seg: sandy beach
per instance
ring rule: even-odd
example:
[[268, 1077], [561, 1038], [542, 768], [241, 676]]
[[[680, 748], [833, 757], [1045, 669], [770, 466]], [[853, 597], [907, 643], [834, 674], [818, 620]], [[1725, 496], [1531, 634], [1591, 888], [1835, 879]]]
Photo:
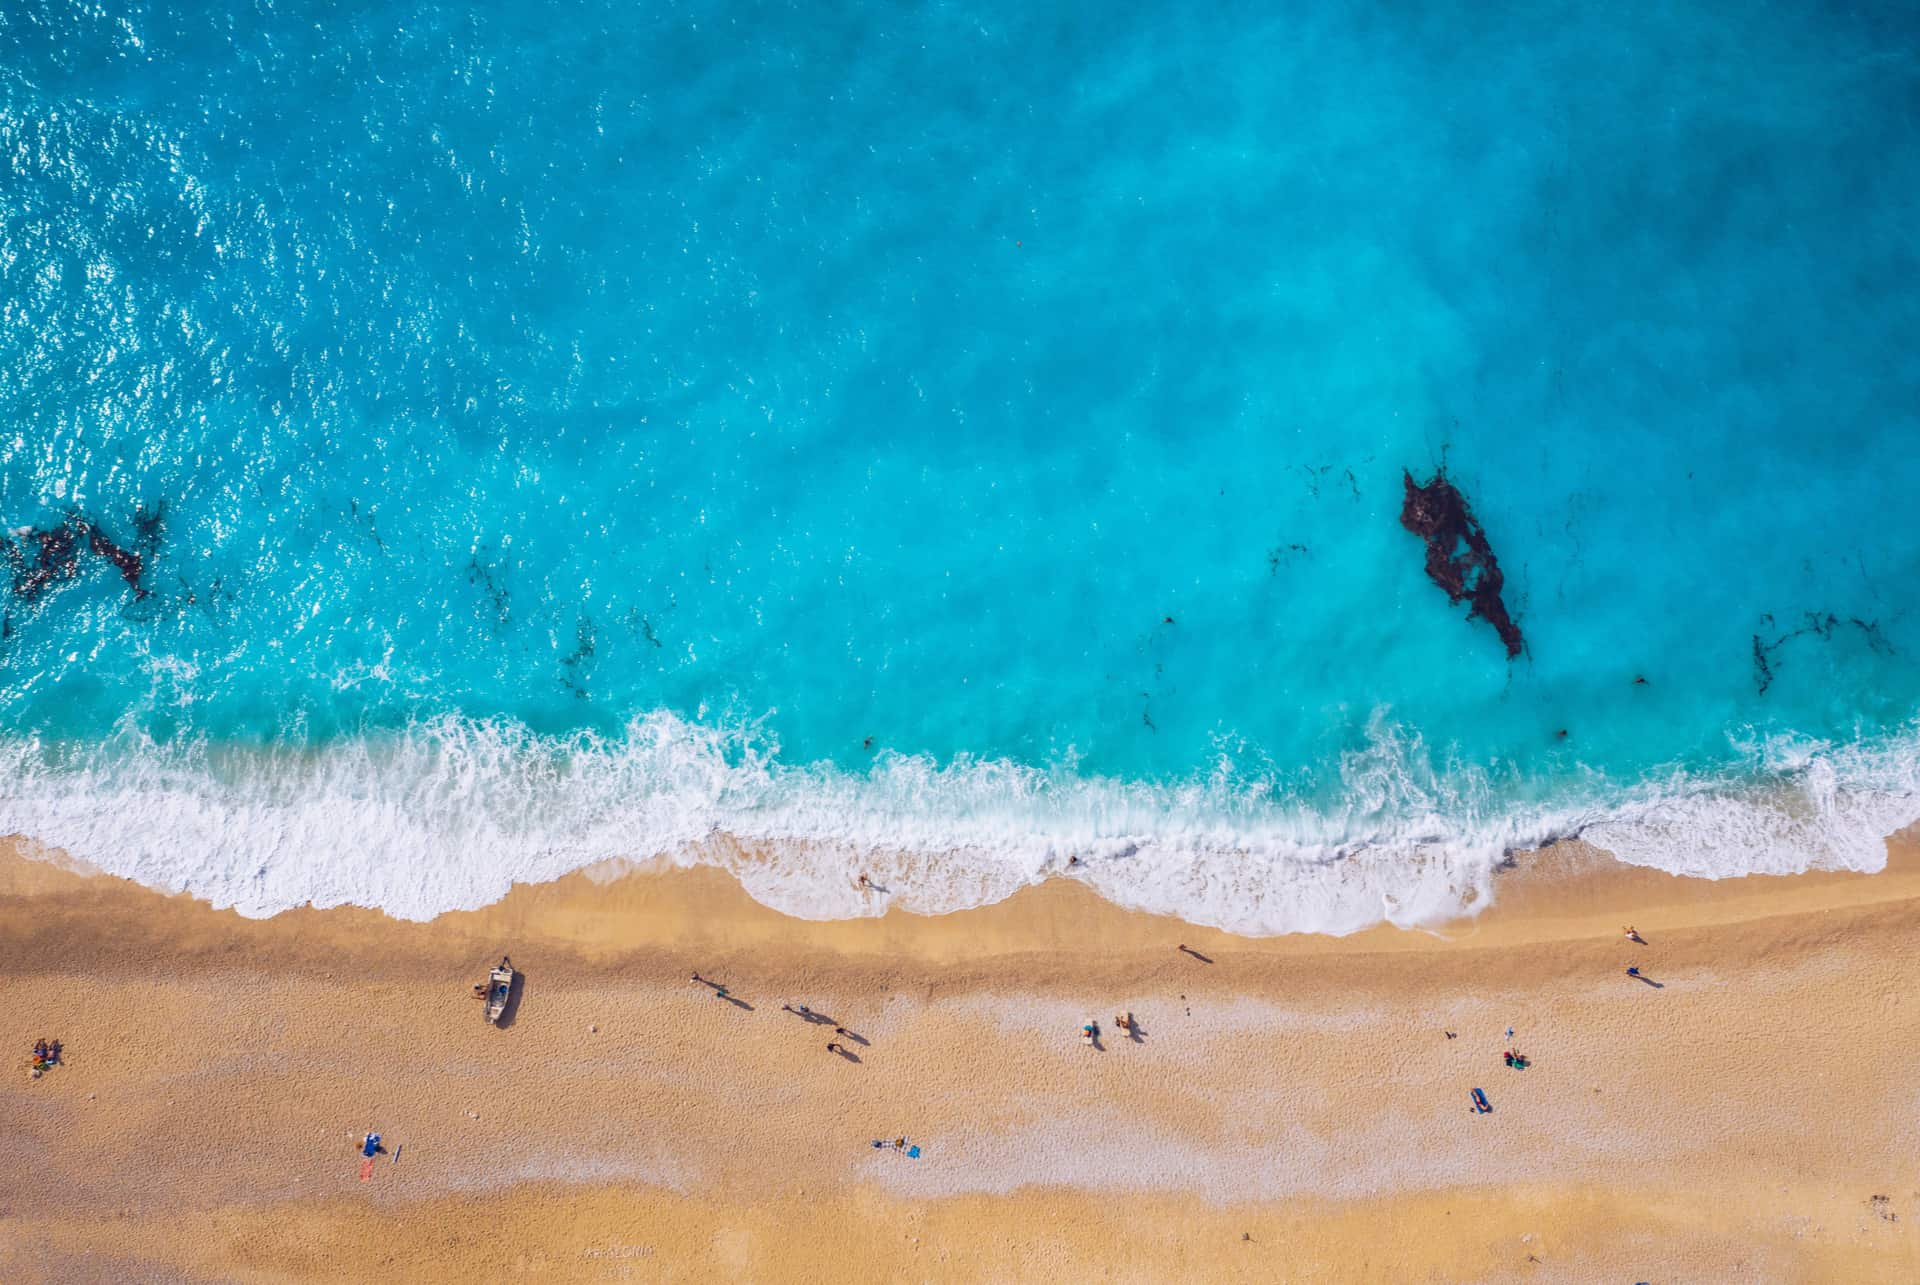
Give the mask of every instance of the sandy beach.
[[[1896, 839], [1886, 873], [1697, 881], [1621, 867], [1572, 845], [1521, 857], [1483, 916], [1433, 932], [1380, 929], [1346, 938], [1243, 939], [1123, 910], [1062, 878], [975, 912], [814, 923], [779, 916], [713, 870], [649, 870], [521, 888], [491, 908], [413, 925], [360, 909], [300, 910], [258, 922], [10, 850], [0, 856], [0, 952], [11, 1075], [0, 1087], [0, 1154], [13, 1178], [0, 1202], [0, 1277], [10, 1281], [643, 1280], [1882, 1281], [1920, 1280], [1920, 1000], [1911, 984], [1920, 930], [1920, 851]], [[509, 1025], [488, 1027], [468, 989], [505, 950], [526, 977]], [[26, 1057], [36, 1036], [62, 1040], [66, 1063], [30, 1080]], [[387, 1147], [363, 1182], [358, 1143], [372, 1129]], [[899, 1137], [922, 1149], [917, 1159], [871, 1142]], [[1101, 1024], [1100, 1048], [1078, 1038], [1088, 1019]], [[1476, 1086], [1494, 1110], [1468, 1110]]]

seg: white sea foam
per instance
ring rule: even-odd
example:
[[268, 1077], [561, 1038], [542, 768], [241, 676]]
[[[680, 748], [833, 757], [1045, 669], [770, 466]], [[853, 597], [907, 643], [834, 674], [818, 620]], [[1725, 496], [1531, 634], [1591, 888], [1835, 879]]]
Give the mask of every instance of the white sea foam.
[[[1368, 745], [1343, 757], [1338, 784], [1315, 803], [1226, 769], [1185, 785], [1150, 784], [988, 760], [882, 756], [867, 773], [788, 763], [753, 729], [720, 729], [657, 713], [635, 721], [621, 738], [541, 738], [514, 724], [449, 718], [298, 751], [155, 745], [132, 730], [85, 748], [20, 740], [0, 746], [0, 830], [28, 836], [116, 874], [261, 917], [303, 903], [368, 905], [411, 920], [498, 900], [514, 882], [540, 882], [616, 857], [723, 865], [761, 902], [812, 919], [878, 914], [888, 903], [930, 914], [991, 902], [1066, 868], [1117, 903], [1245, 933], [1349, 932], [1383, 921], [1405, 925], [1438, 921], [1488, 904], [1494, 869], [1509, 851], [1580, 833], [1628, 861], [1708, 878], [1815, 868], [1880, 869], [1886, 835], [1920, 818], [1920, 733], [1839, 747], [1787, 737], [1741, 745], [1739, 769], [1709, 780], [1678, 772], [1623, 788], [1594, 776], [1555, 791], [1498, 783], [1471, 767], [1436, 768], [1421, 741], [1377, 717]], [[882, 896], [855, 887], [861, 871], [887, 890]]]

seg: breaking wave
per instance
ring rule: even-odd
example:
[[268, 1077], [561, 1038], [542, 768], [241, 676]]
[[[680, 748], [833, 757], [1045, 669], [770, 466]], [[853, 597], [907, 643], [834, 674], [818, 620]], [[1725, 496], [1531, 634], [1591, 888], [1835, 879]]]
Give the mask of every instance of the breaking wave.
[[[1882, 867], [1887, 836], [1920, 817], [1920, 730], [1842, 746], [1784, 735], [1731, 742], [1731, 765], [1708, 776], [1679, 769], [1623, 785], [1596, 773], [1552, 784], [1495, 778], [1476, 768], [1436, 764], [1420, 738], [1379, 715], [1330, 780], [1311, 790], [1221, 767], [1206, 779], [1156, 784], [1081, 774], [1070, 761], [1041, 769], [999, 760], [883, 756], [866, 772], [787, 762], [757, 728], [720, 728], [659, 712], [634, 720], [621, 737], [541, 737], [514, 723], [446, 717], [318, 746], [275, 749], [156, 744], [127, 724], [113, 740], [81, 746], [20, 739], [0, 746], [0, 826], [116, 874], [258, 917], [301, 905], [360, 904], [411, 920], [497, 901], [515, 882], [543, 882], [612, 858], [721, 865], [763, 904], [807, 918], [877, 915], [888, 903], [929, 915], [997, 901], [1025, 885], [1069, 871], [1118, 904], [1246, 934], [1349, 933], [1383, 921], [1405, 926], [1442, 921], [1490, 904], [1493, 873], [1508, 852], [1579, 835], [1631, 863], [1702, 877]], [[861, 872], [888, 891], [883, 898], [857, 889]]]

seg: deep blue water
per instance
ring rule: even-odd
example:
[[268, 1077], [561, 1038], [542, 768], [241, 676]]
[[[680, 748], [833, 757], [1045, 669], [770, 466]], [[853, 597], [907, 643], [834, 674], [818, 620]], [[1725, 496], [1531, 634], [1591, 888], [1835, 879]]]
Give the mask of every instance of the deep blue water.
[[[1140, 6], [1099, 16], [1030, 5], [101, 4], [24, 0], [0, 11], [0, 525], [46, 529], [77, 513], [131, 547], [139, 509], [163, 515], [137, 598], [107, 562], [82, 552], [76, 576], [10, 600], [0, 658], [1, 823], [130, 874], [260, 911], [312, 897], [425, 913], [588, 862], [728, 835], [845, 848], [838, 865], [727, 855], [771, 901], [837, 914], [848, 864], [887, 865], [908, 903], [936, 908], [1003, 892], [1078, 853], [1110, 896], [1260, 929], [1413, 917], [1394, 878], [1473, 896], [1503, 846], [1587, 827], [1629, 858], [1706, 872], [1875, 862], [1880, 835], [1915, 818], [1920, 468], [1920, 27], [1900, 5]], [[1497, 551], [1526, 648], [1517, 660], [1424, 577], [1422, 544], [1399, 526], [1403, 474], [1446, 465]]]

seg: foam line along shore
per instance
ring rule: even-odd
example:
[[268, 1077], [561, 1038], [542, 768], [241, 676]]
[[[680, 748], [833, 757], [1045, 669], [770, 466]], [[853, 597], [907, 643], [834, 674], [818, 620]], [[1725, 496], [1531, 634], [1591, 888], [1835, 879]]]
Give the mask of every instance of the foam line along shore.
[[[827, 919], [878, 914], [888, 906], [935, 914], [990, 903], [1048, 877], [1076, 877], [1117, 903], [1242, 933], [1353, 932], [1379, 922], [1434, 923], [1490, 904], [1494, 871], [1513, 851], [1582, 835], [1629, 863], [1712, 879], [1819, 869], [1875, 870], [1884, 860], [1884, 838], [1915, 819], [1920, 763], [1912, 734], [1846, 748], [1784, 736], [1753, 747], [1741, 772], [1699, 779], [1680, 769], [1624, 789], [1600, 777], [1574, 789], [1438, 769], [1418, 738], [1377, 719], [1369, 744], [1344, 758], [1333, 796], [1289, 796], [1283, 782], [1220, 773], [1177, 788], [1100, 778], [1066, 765], [1042, 771], [999, 760], [940, 765], [924, 757], [884, 755], [860, 775], [825, 764], [788, 766], [769, 742], [660, 715], [634, 723], [622, 737], [542, 737], [515, 723], [441, 719], [397, 734], [274, 752], [168, 747], [131, 735], [98, 747], [7, 746], [0, 825], [123, 876], [261, 916], [305, 904], [366, 906], [415, 920], [496, 901], [514, 884], [547, 881], [610, 859], [715, 865], [733, 872], [752, 895], [787, 913]], [[862, 874], [888, 889], [880, 897], [859, 888]]]

